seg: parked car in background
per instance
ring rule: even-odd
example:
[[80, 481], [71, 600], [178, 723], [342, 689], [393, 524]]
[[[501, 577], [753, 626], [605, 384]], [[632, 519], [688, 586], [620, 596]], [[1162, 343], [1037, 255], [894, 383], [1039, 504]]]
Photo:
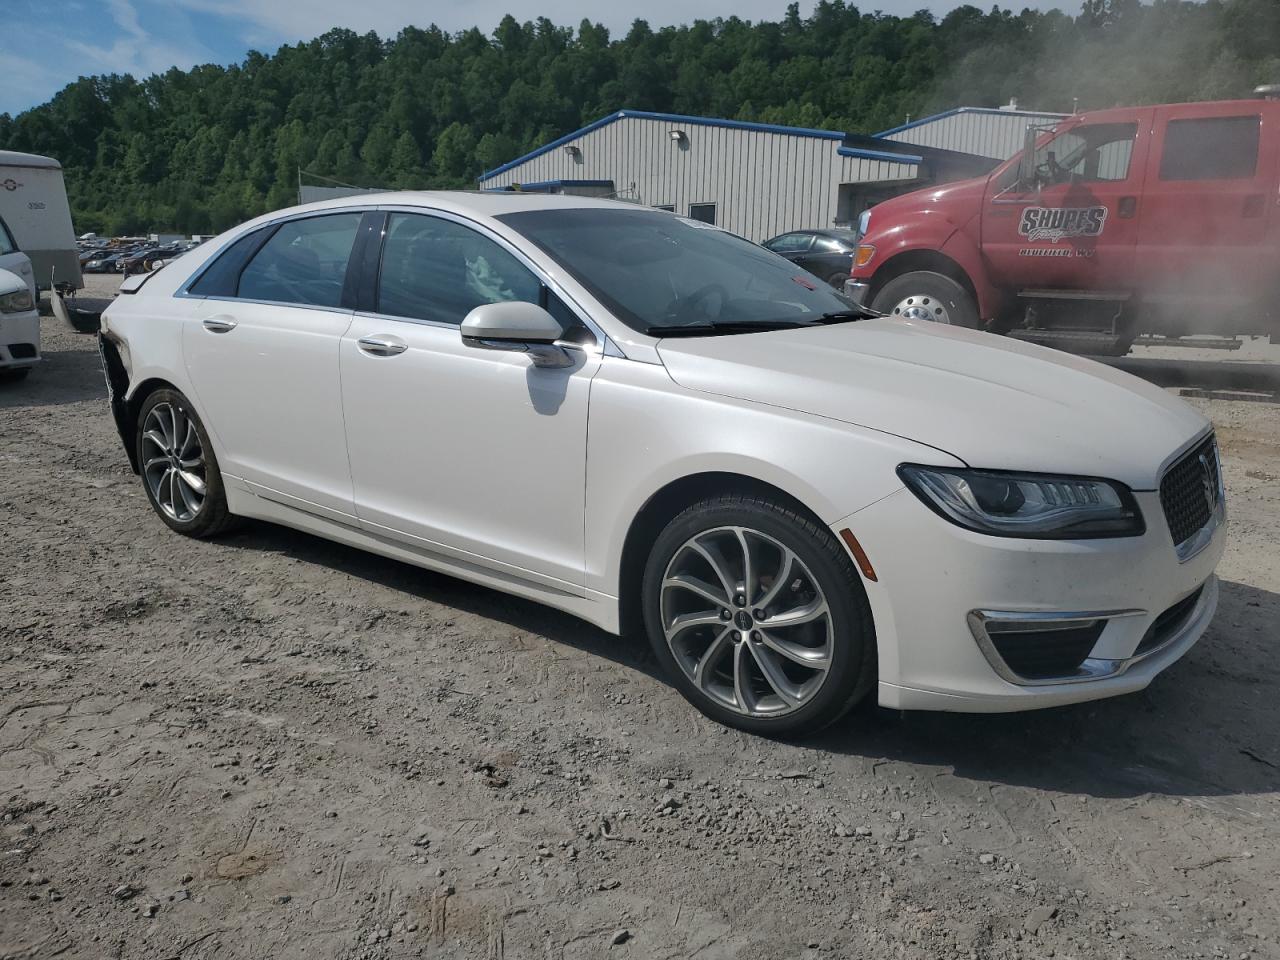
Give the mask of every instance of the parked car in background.
[[94, 258], [89, 260], [83, 264], [83, 271], [89, 273], [109, 273], [118, 271], [117, 262], [123, 254], [110, 252], [101, 252]]
[[815, 229], [790, 232], [765, 241], [763, 246], [793, 262], [839, 289], [849, 277], [858, 240], [857, 232], [840, 229]]
[[[24, 378], [39, 359], [39, 340], [40, 324], [32, 282], [30, 277], [31, 269], [29, 262], [19, 264], [12, 253], [0, 253], [0, 382]], [[10, 266], [25, 266], [27, 276], [14, 272]], [[5, 248], [4, 238], [8, 231], [0, 229], [0, 252]]]

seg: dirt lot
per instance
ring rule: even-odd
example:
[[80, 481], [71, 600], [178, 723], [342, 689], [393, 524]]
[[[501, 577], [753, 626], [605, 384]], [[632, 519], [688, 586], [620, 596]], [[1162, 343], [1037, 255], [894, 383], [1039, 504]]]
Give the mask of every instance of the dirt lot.
[[640, 641], [620, 641], [547, 609], [278, 528], [257, 524], [220, 542], [197, 543], [172, 535], [152, 514], [110, 423], [93, 340], [44, 323], [46, 363], [24, 383], [0, 388], [0, 957], [291, 958], [476, 957], [813, 958], [1280, 958], [1280, 408], [1273, 403], [1194, 399], [1219, 425], [1232, 515], [1221, 608], [1205, 640], [1144, 693], [1108, 702], [1023, 716], [900, 715], [866, 708], [814, 741], [784, 745], [730, 732], [703, 720], [658, 676]]

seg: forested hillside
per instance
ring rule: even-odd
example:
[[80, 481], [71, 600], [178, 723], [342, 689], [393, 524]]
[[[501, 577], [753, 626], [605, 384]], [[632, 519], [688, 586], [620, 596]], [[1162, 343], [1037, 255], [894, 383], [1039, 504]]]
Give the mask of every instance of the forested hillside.
[[621, 107], [873, 132], [955, 104], [998, 105], [1015, 95], [1023, 106], [1053, 110], [1244, 95], [1260, 82], [1280, 82], [1280, 0], [1155, 0], [1087, 0], [1079, 16], [960, 7], [940, 20], [925, 12], [906, 18], [867, 13], [839, 0], [820, 3], [808, 19], [792, 4], [778, 22], [749, 23], [735, 18], [656, 28], [639, 19], [622, 38], [584, 20], [576, 29], [508, 17], [488, 36], [475, 28], [452, 36], [433, 27], [405, 29], [394, 40], [336, 30], [268, 56], [253, 51], [237, 66], [204, 66], [141, 79], [123, 75], [81, 78], [43, 105], [14, 117], [0, 113], [0, 148], [52, 155], [64, 163], [78, 229], [119, 233], [159, 227], [206, 233], [294, 201], [299, 169], [359, 184], [416, 187], [472, 184], [477, 174]]

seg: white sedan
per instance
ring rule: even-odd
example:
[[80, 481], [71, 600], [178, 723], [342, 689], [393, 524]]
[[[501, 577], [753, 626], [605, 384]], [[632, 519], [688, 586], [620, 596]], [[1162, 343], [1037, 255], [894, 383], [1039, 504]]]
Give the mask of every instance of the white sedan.
[[1138, 691], [1189, 649], [1213, 617], [1224, 536], [1223, 488], [1211, 424], [1162, 390], [1084, 359], [981, 333], [922, 322], [873, 318], [789, 261], [716, 228], [658, 210], [581, 198], [492, 193], [402, 193], [352, 198], [272, 213], [221, 236], [156, 273], [129, 279], [103, 319], [101, 340], [115, 419], [150, 502], [166, 525], [189, 536], [215, 536], [240, 516], [268, 520], [545, 603], [616, 633], [643, 629], [678, 690], [709, 717], [753, 732], [787, 734], [822, 728], [873, 689], [886, 707], [1008, 712]]

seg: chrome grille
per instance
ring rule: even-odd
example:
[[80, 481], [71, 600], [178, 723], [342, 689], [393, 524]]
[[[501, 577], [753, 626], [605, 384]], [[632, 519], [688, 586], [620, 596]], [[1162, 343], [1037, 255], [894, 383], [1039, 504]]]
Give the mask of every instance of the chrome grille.
[[1162, 479], [1160, 487], [1161, 504], [1175, 545], [1182, 546], [1211, 521], [1221, 501], [1222, 491], [1218, 454], [1215, 438], [1211, 435], [1171, 466]]

